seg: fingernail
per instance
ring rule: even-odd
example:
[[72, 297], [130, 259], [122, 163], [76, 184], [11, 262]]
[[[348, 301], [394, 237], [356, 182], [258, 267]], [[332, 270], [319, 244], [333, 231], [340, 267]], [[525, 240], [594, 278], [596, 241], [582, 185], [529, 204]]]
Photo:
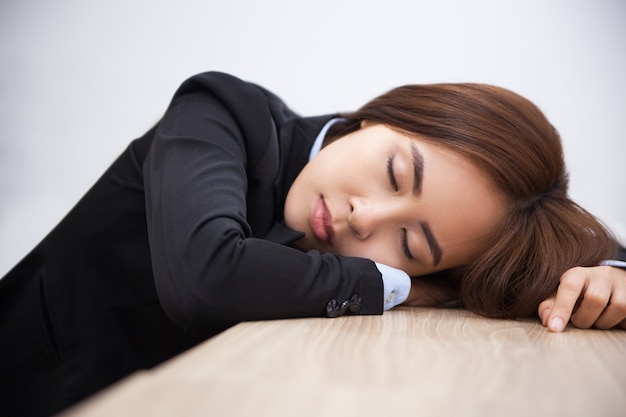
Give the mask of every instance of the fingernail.
[[549, 327], [549, 329], [554, 332], [560, 332], [565, 328], [563, 320], [559, 317], [555, 317], [550, 320]]

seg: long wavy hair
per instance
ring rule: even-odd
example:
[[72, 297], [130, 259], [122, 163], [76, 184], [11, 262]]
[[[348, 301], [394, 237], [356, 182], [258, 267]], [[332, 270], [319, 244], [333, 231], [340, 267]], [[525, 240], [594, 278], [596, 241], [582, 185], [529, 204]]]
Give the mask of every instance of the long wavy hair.
[[592, 215], [568, 197], [568, 178], [559, 134], [539, 109], [528, 100], [508, 90], [490, 85], [464, 83], [457, 84], [408, 85], [396, 88], [374, 99], [355, 112], [341, 115], [346, 119], [332, 126], [326, 139], [327, 143], [359, 129], [361, 121], [367, 120], [384, 124], [389, 127], [449, 149], [467, 158], [488, 174], [506, 201], [506, 214], [490, 239], [487, 250], [464, 267], [438, 275], [432, 282], [446, 288], [452, 284], [462, 305], [476, 313], [491, 317], [514, 318], [536, 314], [539, 303], [556, 290], [561, 275], [573, 266], [593, 266], [617, 253], [617, 245], [610, 232]]

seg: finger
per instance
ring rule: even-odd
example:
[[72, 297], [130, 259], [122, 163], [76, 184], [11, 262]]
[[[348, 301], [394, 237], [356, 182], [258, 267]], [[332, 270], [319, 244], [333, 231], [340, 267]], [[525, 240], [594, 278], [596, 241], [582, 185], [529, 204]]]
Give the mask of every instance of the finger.
[[[606, 310], [610, 300], [612, 296], [612, 281], [609, 279], [596, 280], [588, 280], [587, 285], [583, 293], [579, 306], [571, 318], [572, 323], [577, 327], [582, 328], [588, 328], [592, 327], [605, 311], [607, 312], [609, 318], [613, 317], [617, 318], [614, 312]], [[615, 320], [614, 324], [622, 320]]]
[[549, 330], [555, 332], [559, 332], [563, 330], [568, 322], [573, 312], [577, 302], [584, 290], [587, 283], [587, 277], [583, 268], [571, 268], [562, 275], [560, 284], [557, 290], [555, 302], [547, 318], [547, 325]]
[[602, 329], [608, 329], [621, 326], [622, 324], [626, 324], [626, 287], [615, 284], [612, 288], [612, 293], [607, 307], [596, 321], [593, 326]]
[[543, 325], [547, 327], [547, 319], [554, 305], [556, 298], [556, 293], [554, 293], [539, 304], [538, 309], [538, 314]]

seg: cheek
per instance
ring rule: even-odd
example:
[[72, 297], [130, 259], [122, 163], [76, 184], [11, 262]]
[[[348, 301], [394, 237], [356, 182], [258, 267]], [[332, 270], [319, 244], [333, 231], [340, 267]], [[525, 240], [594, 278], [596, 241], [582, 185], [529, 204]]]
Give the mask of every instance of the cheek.
[[347, 241], [341, 242], [341, 245], [336, 248], [334, 252], [340, 255], [364, 258], [373, 260], [373, 261], [397, 268], [401, 268], [401, 260], [394, 249], [389, 243], [383, 242], [363, 242], [356, 239], [350, 239]]

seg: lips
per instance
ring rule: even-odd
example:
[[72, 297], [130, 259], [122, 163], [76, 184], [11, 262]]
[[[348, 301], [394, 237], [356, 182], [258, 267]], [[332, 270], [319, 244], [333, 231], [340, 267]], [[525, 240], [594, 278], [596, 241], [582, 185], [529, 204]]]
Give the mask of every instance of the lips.
[[311, 220], [311, 227], [314, 235], [319, 240], [332, 247], [332, 240], [334, 236], [334, 230], [332, 224], [332, 216], [325, 203], [323, 197], [321, 197], [317, 200], [313, 210]]

